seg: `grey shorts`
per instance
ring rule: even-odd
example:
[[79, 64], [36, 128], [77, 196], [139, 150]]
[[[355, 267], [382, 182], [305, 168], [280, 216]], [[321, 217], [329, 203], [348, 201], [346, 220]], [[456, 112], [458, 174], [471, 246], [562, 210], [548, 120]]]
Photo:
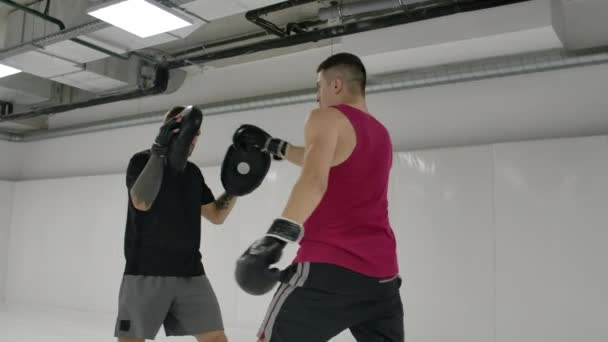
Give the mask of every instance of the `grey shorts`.
[[141, 338], [153, 340], [156, 336], [162, 324], [167, 336], [176, 336], [195, 335], [224, 329], [219, 305], [214, 292], [206, 276], [188, 277], [165, 277], [124, 275], [122, 281], [119, 296], [119, 310], [115, 330], [115, 337]]

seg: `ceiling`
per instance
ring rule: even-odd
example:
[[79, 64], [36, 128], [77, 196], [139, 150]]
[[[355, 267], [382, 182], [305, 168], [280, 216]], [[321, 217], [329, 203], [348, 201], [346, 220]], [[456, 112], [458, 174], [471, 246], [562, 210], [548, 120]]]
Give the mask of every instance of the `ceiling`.
[[[0, 20], [5, 20], [5, 16], [10, 12], [14, 11], [15, 10], [9, 7], [10, 6], [0, 5]], [[37, 3], [44, 1], [45, 0], [11, 0], [19, 4], [25, 5], [29, 5]]]
[[[564, 45], [553, 24], [551, 0], [533, 0], [524, 3], [454, 15], [297, 46], [244, 55], [200, 65], [185, 67], [186, 79], [182, 86], [174, 93], [124, 101], [54, 114], [44, 123], [45, 127], [54, 128], [91, 123], [110, 119], [115, 120], [135, 114], [163, 110], [170, 103], [186, 103], [201, 104], [223, 102], [314, 87], [316, 65], [329, 55], [338, 51], [347, 51], [359, 54], [365, 62], [372, 79], [413, 69], [551, 49], [562, 49]], [[161, 40], [141, 50], [163, 56], [231, 37], [260, 32], [260, 28], [244, 19], [244, 13], [248, 10], [279, 2], [267, 0], [200, 0], [186, 3], [183, 7], [211, 21], [179, 39]], [[328, 2], [308, 4], [265, 17], [278, 25], [314, 18], [321, 6], [327, 6]], [[23, 126], [2, 122], [0, 129], [36, 129], [36, 124]], [[587, 18], [580, 13], [575, 19], [568, 18], [573, 26]], [[7, 14], [6, 6], [0, 5], [0, 17]], [[345, 5], [358, 1], [344, 1]], [[591, 2], [596, 0], [581, 0]]]

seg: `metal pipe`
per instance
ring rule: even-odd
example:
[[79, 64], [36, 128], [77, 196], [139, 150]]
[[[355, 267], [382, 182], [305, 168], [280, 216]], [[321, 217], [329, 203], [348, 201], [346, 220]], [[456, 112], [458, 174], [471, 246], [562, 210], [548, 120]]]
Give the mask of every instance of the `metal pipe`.
[[70, 40], [75, 42], [81, 45], [92, 49], [97, 51], [108, 55], [114, 57], [124, 60], [128, 60], [129, 58], [128, 56], [124, 56], [116, 53], [107, 49], [97, 46], [91, 43], [85, 41], [79, 38], [74, 38], [70, 39]]
[[316, 2], [318, 0], [289, 0], [259, 8], [251, 10], [247, 12], [250, 16], [257, 16], [257, 17], [271, 13], [294, 7], [310, 3]]
[[[173, 57], [176, 58], [182, 57], [194, 53], [210, 49], [245, 41], [259, 38], [268, 37], [269, 33], [264, 31], [260, 31], [260, 32], [244, 35], [234, 37], [210, 42], [203, 45], [193, 47], [188, 49], [173, 53], [172, 54]], [[320, 21], [306, 21], [290, 24], [295, 26], [292, 30], [297, 33], [302, 33], [306, 32], [299, 27], [308, 28], [324, 23]], [[290, 26], [288, 23], [288, 27]]]
[[345, 4], [341, 4], [319, 9], [318, 16], [320, 20], [329, 20], [337, 18], [347, 17], [367, 13], [399, 9], [405, 9], [405, 5], [399, 0], [375, 0], [371, 1], [368, 1]]
[[79, 102], [59, 105], [32, 110], [28, 112], [15, 113], [10, 115], [0, 116], [0, 122], [24, 119], [55, 113], [63, 112], [75, 109], [89, 107], [102, 104], [139, 98], [162, 93], [167, 89], [169, 82], [169, 70], [165, 67], [158, 67], [156, 71], [155, 84], [151, 87], [120, 94], [105, 96]]
[[[169, 62], [166, 68], [171, 69], [184, 67], [196, 63], [200, 63], [247, 54], [249, 53], [313, 42], [325, 39], [381, 28], [463, 12], [521, 2], [530, 0], [488, 0], [455, 4], [452, 0], [437, 0], [418, 3], [410, 7], [411, 12], [367, 20], [290, 36], [282, 38], [268, 40], [256, 43], [179, 60]], [[78, 103], [61, 105], [38, 109], [27, 112], [13, 114], [0, 119], [0, 122], [55, 113], [106, 103], [156, 94], [163, 92], [152, 89], [149, 93], [141, 90], [124, 94], [113, 95]], [[268, 7], [276, 7], [285, 6], [285, 2]], [[304, 1], [293, 1], [298, 3]]]
[[9, 132], [0, 132], [0, 140], [14, 142], [20, 142], [24, 140], [24, 139], [23, 135]]
[[[367, 94], [380, 93], [472, 81], [550, 71], [554, 70], [608, 63], [608, 48], [584, 51], [584, 53], [574, 53], [561, 50], [554, 50], [504, 57], [492, 58], [437, 67], [432, 67], [409, 71], [405, 73], [389, 75], [384, 81], [369, 85], [366, 89]], [[209, 116], [304, 103], [314, 103], [316, 96], [314, 88], [300, 91], [267, 96], [223, 103], [199, 104], [205, 114]], [[30, 132], [20, 136], [22, 141], [34, 141], [121, 128], [154, 123], [159, 123], [162, 119], [162, 112], [152, 112], [127, 117], [120, 120], [111, 119], [93, 123], [82, 124], [75, 126]]]
[[401, 13], [335, 26], [295, 35], [272, 39], [237, 47], [213, 52], [181, 60], [169, 61], [169, 68], [178, 68], [197, 63], [205, 63], [210, 61], [238, 56], [263, 51], [319, 41], [372, 30], [383, 28], [465, 12], [489, 8], [511, 4], [530, 1], [531, 0], [490, 0], [459, 2], [452, 0], [431, 0], [410, 5], [407, 12]]
[[58, 19], [44, 14], [25, 6], [10, 0], [0, 0], [0, 2], [4, 3], [15, 8], [40, 18], [44, 20], [52, 23], [58, 26], [60, 30], [64, 30], [65, 26], [62, 21]]
[[176, 4], [171, 0], [156, 0], [167, 7], [171, 8], [175, 8], [185, 13], [202, 21], [205, 23], [210, 23], [211, 21], [196, 14]]
[[[228, 45], [245, 41], [259, 38], [268, 37], [268, 32], [264, 31], [254, 33], [210, 42], [203, 45], [197, 46], [180, 51], [172, 54], [174, 58], [178, 58], [184, 56], [189, 55], [196, 52], [203, 51], [226, 45]], [[306, 32], [305, 29], [319, 25], [323, 24], [323, 22], [319, 20], [315, 21], [308, 21], [293, 23], [287, 25], [287, 32], [291, 31], [290, 30], [290, 25], [294, 26], [292, 30], [297, 33], [302, 33]]]
[[7, 102], [0, 100], [0, 116], [3, 116], [12, 114], [13, 110], [13, 105], [11, 102]]
[[73, 38], [103, 29], [109, 27], [108, 23], [98, 20], [94, 20], [94, 21], [78, 26], [65, 29], [65, 30], [50, 34], [40, 38], [0, 50], [0, 59], [8, 58], [31, 50], [39, 47], [48, 45]]
[[257, 17], [252, 17], [254, 18], [247, 18], [249, 21], [255, 24], [263, 29], [267, 32], [271, 34], [273, 34], [279, 37], [284, 37], [289, 35], [288, 33], [284, 31], [273, 23], [261, 18]]
[[[62, 32], [65, 28], [65, 25], [61, 20], [37, 11], [25, 6], [10, 0], [0, 0], [0, 2], [4, 3], [17, 9], [23, 10], [25, 12], [57, 25]], [[106, 49], [98, 46], [91, 43], [86, 42], [78, 38], [72, 38], [69, 40], [76, 42], [76, 43], [86, 47], [97, 51], [120, 59], [126, 60], [130, 57], [121, 55]]]
[[240, 42], [264, 37], [268, 36], [268, 32], [263, 31], [255, 33], [217, 41], [213, 41], [200, 46], [195, 47], [186, 49], [172, 54], [173, 57], [176, 58], [188, 55], [197, 52], [204, 51], [207, 49], [228, 45]]
[[247, 20], [255, 24], [263, 29], [267, 32], [275, 35], [279, 37], [284, 37], [289, 36], [289, 32], [287, 32], [274, 24], [260, 17], [264, 15], [275, 12], [293, 7], [315, 2], [317, 0], [290, 0], [252, 10], [246, 12], [245, 16]]

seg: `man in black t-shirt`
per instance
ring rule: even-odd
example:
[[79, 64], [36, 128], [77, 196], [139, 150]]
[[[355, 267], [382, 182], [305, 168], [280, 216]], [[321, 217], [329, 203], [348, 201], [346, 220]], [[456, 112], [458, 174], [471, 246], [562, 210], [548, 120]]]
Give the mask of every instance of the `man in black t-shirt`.
[[[236, 203], [236, 197], [225, 194], [216, 199], [207, 185], [201, 171], [195, 164], [188, 161], [183, 171], [177, 171], [167, 166], [167, 154], [170, 142], [178, 133], [187, 107], [174, 107], [167, 114], [151, 149], [136, 153], [131, 159], [127, 169], [126, 184], [129, 191], [129, 200], [124, 245], [126, 263], [119, 296], [119, 311], [114, 334], [120, 342], [130, 342], [154, 339], [162, 324], [168, 336], [193, 335], [199, 342], [226, 341], [219, 305], [213, 290], [205, 274], [200, 254], [201, 216], [215, 224], [222, 224]], [[198, 131], [192, 140], [189, 151], [190, 155], [197, 141]]]

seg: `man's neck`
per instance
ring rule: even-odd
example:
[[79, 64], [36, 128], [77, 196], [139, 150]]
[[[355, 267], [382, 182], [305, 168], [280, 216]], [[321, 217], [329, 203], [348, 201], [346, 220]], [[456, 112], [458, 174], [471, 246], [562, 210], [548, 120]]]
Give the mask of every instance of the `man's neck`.
[[364, 112], [369, 113], [369, 111], [366, 102], [364, 98], [352, 98], [342, 102], [344, 104], [357, 109]]

